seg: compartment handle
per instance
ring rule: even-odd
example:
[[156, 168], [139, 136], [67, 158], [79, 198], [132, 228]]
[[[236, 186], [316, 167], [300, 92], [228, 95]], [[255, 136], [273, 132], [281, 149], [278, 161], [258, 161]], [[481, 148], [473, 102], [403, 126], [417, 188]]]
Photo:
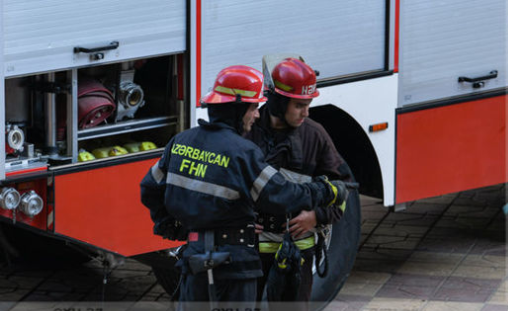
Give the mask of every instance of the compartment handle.
[[497, 70], [492, 70], [488, 75], [474, 78], [464, 77], [459, 77], [459, 82], [467, 82], [472, 83], [479, 82], [484, 80], [493, 79], [497, 78]]
[[119, 42], [117, 41], [112, 41], [109, 45], [96, 47], [92, 48], [76, 47], [74, 47], [74, 53], [81, 53], [79, 52], [88, 53], [93, 53], [97, 52], [102, 51], [117, 49], [119, 46]]
[[100, 60], [104, 58], [104, 53], [101, 53], [104, 51], [117, 49], [119, 46], [119, 42], [117, 41], [113, 41], [108, 45], [91, 48], [79, 47], [81, 46], [74, 47], [74, 53], [89, 53], [90, 55], [90, 60], [94, 61], [95, 60]]
[[492, 70], [489, 74], [484, 76], [473, 78], [469, 77], [461, 76], [458, 78], [458, 82], [464, 82], [473, 83], [473, 88], [479, 88], [484, 86], [485, 84], [484, 80], [497, 78], [498, 74], [498, 70]]

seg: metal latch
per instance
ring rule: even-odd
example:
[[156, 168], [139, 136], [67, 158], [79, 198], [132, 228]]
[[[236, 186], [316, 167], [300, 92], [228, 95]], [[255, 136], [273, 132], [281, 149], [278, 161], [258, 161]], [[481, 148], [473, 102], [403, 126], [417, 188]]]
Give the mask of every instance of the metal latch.
[[473, 78], [462, 76], [458, 77], [458, 82], [465, 82], [472, 83], [472, 87], [476, 89], [477, 88], [481, 88], [485, 86], [485, 81], [483, 80], [493, 79], [497, 78], [498, 74], [498, 70], [492, 70], [489, 74], [484, 76]]
[[88, 53], [91, 61], [95, 61], [104, 59], [104, 51], [117, 49], [119, 46], [119, 42], [117, 41], [112, 41], [109, 45], [96, 47], [92, 48], [79, 47], [74, 47], [74, 50], [73, 50], [75, 54], [82, 53]]

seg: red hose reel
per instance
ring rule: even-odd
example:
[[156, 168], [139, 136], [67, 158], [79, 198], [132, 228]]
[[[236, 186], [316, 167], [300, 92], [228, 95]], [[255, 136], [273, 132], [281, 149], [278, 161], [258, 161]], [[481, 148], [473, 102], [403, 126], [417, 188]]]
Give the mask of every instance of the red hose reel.
[[98, 81], [86, 78], [80, 80], [78, 88], [78, 125], [79, 129], [84, 129], [93, 127], [101, 123], [111, 115], [115, 110], [116, 106], [113, 94]]

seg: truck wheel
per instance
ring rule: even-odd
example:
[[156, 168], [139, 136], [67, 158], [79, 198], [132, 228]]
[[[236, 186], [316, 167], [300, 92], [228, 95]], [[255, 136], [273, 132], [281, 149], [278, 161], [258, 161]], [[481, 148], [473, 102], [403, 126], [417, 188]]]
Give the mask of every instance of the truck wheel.
[[28, 230], [7, 224], [0, 224], [0, 246], [4, 252], [12, 259], [16, 261], [61, 265], [62, 264], [82, 264], [91, 260], [91, 254], [81, 251], [68, 245], [65, 241], [53, 238], [32, 232]]
[[163, 288], [170, 297], [172, 301], [178, 300], [179, 295], [179, 285], [181, 273], [178, 270], [172, 267], [164, 268], [156, 267], [152, 266], [152, 269], [156, 278], [158, 282]]
[[[144, 264], [151, 266], [154, 275], [159, 283], [170, 297], [172, 301], [175, 301], [179, 296], [178, 286], [180, 282], [180, 272], [175, 266], [178, 260], [176, 256], [170, 255], [170, 251], [166, 250], [165, 251], [161, 251], [142, 254], [134, 256], [132, 258]], [[171, 249], [171, 252], [179, 253], [180, 248]]]
[[[347, 202], [346, 212], [340, 222], [332, 226], [330, 231], [328, 245], [328, 259], [329, 265], [327, 274], [323, 279], [314, 272], [313, 287], [311, 297], [313, 310], [322, 310], [328, 303], [334, 299], [344, 284], [352, 269], [356, 257], [361, 233], [361, 211], [359, 195], [358, 191], [350, 191]], [[320, 267], [322, 272], [324, 263], [322, 261]]]

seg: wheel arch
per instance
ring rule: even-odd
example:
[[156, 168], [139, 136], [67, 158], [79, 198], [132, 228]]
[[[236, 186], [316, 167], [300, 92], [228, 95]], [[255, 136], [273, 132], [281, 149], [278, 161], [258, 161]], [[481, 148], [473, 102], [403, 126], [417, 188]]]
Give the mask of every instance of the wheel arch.
[[374, 146], [360, 124], [349, 114], [345, 111], [331, 104], [310, 108], [310, 118], [320, 123], [326, 129], [334, 143], [338, 151], [350, 167], [356, 179], [360, 185], [360, 193], [374, 197], [383, 198], [383, 184], [380, 164]]

